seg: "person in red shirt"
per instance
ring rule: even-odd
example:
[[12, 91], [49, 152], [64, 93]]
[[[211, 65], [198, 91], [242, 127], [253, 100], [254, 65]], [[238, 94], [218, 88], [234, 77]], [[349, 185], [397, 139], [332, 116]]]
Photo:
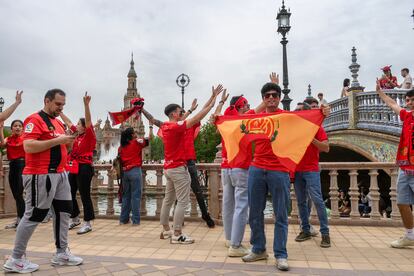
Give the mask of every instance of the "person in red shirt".
[[91, 98], [86, 92], [83, 99], [85, 114], [85, 118], [80, 118], [76, 126], [74, 126], [68, 117], [63, 113], [59, 114], [66, 125], [76, 136], [72, 149], [68, 158], [67, 169], [69, 173], [69, 182], [71, 186], [71, 190], [73, 209], [71, 216], [72, 221], [69, 228], [72, 229], [81, 224], [79, 217], [80, 212], [76, 197], [77, 191], [79, 190], [83, 208], [84, 215], [83, 219], [85, 224], [78, 230], [77, 234], [84, 234], [92, 231], [91, 221], [95, 219], [94, 210], [90, 192], [91, 192], [91, 183], [94, 172], [93, 163], [93, 151], [95, 150], [96, 142], [96, 137], [93, 125], [91, 121], [90, 102]]
[[129, 223], [131, 209], [132, 211], [132, 215], [131, 219], [133, 225], [140, 225], [140, 207], [141, 201], [142, 179], [142, 173], [141, 169], [142, 163], [142, 149], [148, 146], [149, 142], [148, 138], [138, 138], [133, 128], [130, 127], [122, 131], [120, 146], [118, 149], [118, 156], [120, 157], [122, 168], [122, 177], [121, 184], [123, 189], [122, 192], [122, 204], [120, 218], [120, 224], [125, 224]]
[[[186, 154], [184, 144], [186, 131], [202, 120], [212, 108], [215, 104], [216, 98], [223, 90], [222, 84], [212, 89], [212, 95], [202, 110], [187, 120], [182, 120], [184, 112], [183, 108], [176, 104], [170, 104], [165, 107], [164, 113], [170, 119], [164, 122], [154, 119], [154, 117], [144, 109], [142, 111], [146, 118], [152, 123], [161, 129], [163, 138], [165, 158], [164, 167], [164, 174], [167, 180], [165, 191], [165, 195], [161, 209], [160, 220], [163, 230], [160, 236], [161, 239], [170, 238], [170, 243], [183, 244], [189, 244], [194, 242], [194, 239], [183, 233], [181, 229], [184, 221], [184, 213], [190, 200], [189, 196], [191, 181], [189, 173], [186, 166]], [[178, 201], [175, 209], [173, 223], [173, 233], [170, 229], [169, 222], [169, 212], [176, 199]]]
[[[16, 91], [16, 101], [9, 107], [0, 113], [0, 123], [4, 124], [4, 121], [8, 119], [13, 113], [20, 104], [22, 101], [22, 95], [23, 91]], [[2, 176], [4, 175], [3, 170], [2, 154], [0, 151], [0, 176]]]
[[[272, 203], [275, 217], [276, 217], [274, 230], [273, 249], [276, 262], [276, 267], [280, 270], [285, 271], [289, 269], [287, 258], [288, 257], [286, 248], [288, 231], [288, 212], [290, 201], [290, 181], [289, 170], [281, 164], [279, 160], [273, 153], [270, 140], [256, 140], [253, 160], [249, 169], [248, 184], [249, 208], [249, 223], [251, 230], [251, 235], [250, 242], [252, 246], [251, 252], [241, 259], [246, 262], [252, 262], [269, 258], [266, 249], [266, 241], [264, 227], [264, 212], [267, 194], [270, 192], [272, 197]], [[265, 109], [264, 113], [271, 114], [277, 114], [287, 112], [278, 108], [281, 94], [281, 88], [276, 83], [266, 83], [261, 90], [261, 94], [265, 104]], [[330, 111], [329, 107], [322, 106], [324, 115], [328, 115]]]
[[46, 92], [44, 99], [44, 108], [40, 111], [29, 116], [24, 122], [23, 144], [25, 152], [25, 167], [23, 171], [23, 181], [26, 195], [25, 199], [26, 207], [25, 213], [18, 226], [12, 255], [3, 266], [4, 270], [8, 272], [29, 273], [37, 270], [39, 266], [25, 258], [26, 249], [29, 240], [37, 226], [47, 215], [52, 206], [55, 243], [57, 251], [50, 262], [55, 265], [78, 265], [83, 262], [82, 258], [75, 256], [69, 251], [67, 237], [72, 206], [70, 186], [65, 168], [67, 153], [66, 145], [72, 143], [75, 137], [71, 135], [65, 135], [63, 123], [56, 119], [62, 111], [65, 104], [65, 92], [59, 89], [53, 89]]
[[390, 66], [386, 66], [381, 69], [383, 71], [384, 75], [381, 77], [380, 82], [380, 87], [383, 89], [393, 89], [396, 87], [398, 87], [397, 78], [391, 74], [391, 64]]
[[[330, 246], [330, 240], [327, 214], [321, 191], [320, 173], [319, 166], [319, 151], [329, 152], [329, 145], [327, 135], [322, 126], [320, 127], [313, 140], [307, 149], [302, 159], [296, 168], [294, 186], [301, 223], [301, 231], [294, 241], [301, 242], [310, 239], [312, 236], [310, 222], [309, 224], [310, 207], [309, 203], [313, 202], [316, 208], [320, 224], [320, 231], [322, 236], [322, 240], [320, 246], [325, 248]], [[308, 105], [313, 109], [319, 109], [319, 102], [314, 98], [308, 98], [303, 102]]]
[[9, 174], [8, 178], [11, 190], [16, 203], [17, 216], [17, 220], [13, 223], [9, 225], [6, 225], [6, 229], [12, 229], [17, 228], [20, 221], [24, 214], [25, 208], [25, 204], [23, 196], [23, 191], [22, 174], [25, 163], [24, 159], [25, 153], [23, 147], [22, 131], [23, 127], [23, 122], [20, 120], [14, 120], [11, 124], [11, 135], [4, 140], [3, 127], [3, 123], [0, 123], [0, 144], [2, 147], [6, 147], [7, 154], [7, 158], [9, 161]]
[[397, 164], [400, 168], [399, 175], [397, 181], [397, 203], [401, 216], [402, 221], [406, 232], [404, 236], [397, 240], [391, 242], [391, 247], [396, 248], [402, 248], [412, 246], [414, 246], [414, 227], [413, 216], [410, 205], [414, 205], [414, 146], [413, 142], [414, 136], [414, 89], [407, 91], [405, 97], [406, 109], [402, 108], [398, 103], [382, 91], [380, 82], [377, 78], [377, 92], [386, 105], [388, 105], [400, 118], [403, 123], [399, 146], [397, 152]]

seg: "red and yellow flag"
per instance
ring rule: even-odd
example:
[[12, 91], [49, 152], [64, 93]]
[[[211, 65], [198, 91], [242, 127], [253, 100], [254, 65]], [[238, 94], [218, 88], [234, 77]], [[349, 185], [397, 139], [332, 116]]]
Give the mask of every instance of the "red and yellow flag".
[[236, 160], [240, 160], [245, 154], [246, 146], [254, 141], [263, 140], [269, 140], [274, 154], [278, 158], [282, 165], [292, 171], [300, 161], [321, 125], [323, 121], [324, 117], [320, 110], [309, 110], [305, 111], [291, 112], [266, 113], [249, 115], [227, 116], [220, 116], [216, 122], [217, 127], [225, 143], [227, 154], [227, 158], [230, 165]]

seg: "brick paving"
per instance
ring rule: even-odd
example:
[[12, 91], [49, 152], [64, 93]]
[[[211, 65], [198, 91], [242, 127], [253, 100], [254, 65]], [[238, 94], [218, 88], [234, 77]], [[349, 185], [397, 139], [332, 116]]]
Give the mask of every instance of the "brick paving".
[[[391, 249], [389, 243], [400, 236], [403, 232], [402, 228], [349, 226], [331, 226], [332, 248], [325, 249], [319, 248], [320, 236], [301, 243], [294, 242], [294, 238], [298, 232], [298, 225], [290, 225], [288, 242], [289, 264], [291, 268], [289, 272], [280, 272], [274, 267], [275, 260], [271, 256], [267, 261], [245, 264], [238, 258], [230, 258], [224, 245], [223, 228], [219, 226], [209, 230], [204, 223], [194, 222], [186, 222], [184, 231], [196, 239], [196, 243], [189, 245], [170, 244], [169, 241], [159, 239], [160, 227], [158, 223], [153, 221], [142, 221], [141, 226], [118, 225], [117, 221], [99, 219], [94, 222], [93, 231], [85, 235], [77, 235], [75, 230], [71, 230], [69, 238], [71, 252], [84, 257], [84, 264], [77, 267], [54, 267], [50, 265], [50, 259], [54, 251], [54, 246], [51, 222], [39, 225], [28, 246], [28, 258], [41, 266], [33, 275], [144, 275], [148, 276], [165, 275], [297, 275], [414, 275], [414, 249]], [[10, 255], [15, 235], [15, 230], [5, 230], [4, 226], [12, 220], [0, 219], [0, 254], [5, 256]], [[266, 225], [268, 251], [272, 256], [273, 225]], [[248, 246], [249, 227], [247, 227], [244, 242]]]

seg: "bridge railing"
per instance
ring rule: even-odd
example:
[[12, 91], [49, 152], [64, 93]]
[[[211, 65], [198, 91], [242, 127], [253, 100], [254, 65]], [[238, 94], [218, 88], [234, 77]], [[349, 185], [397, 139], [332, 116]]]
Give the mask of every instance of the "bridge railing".
[[[329, 173], [329, 181], [322, 183], [323, 190], [329, 189], [329, 194], [325, 194], [326, 200], [331, 202], [331, 211], [330, 220], [332, 224], [382, 225], [401, 225], [400, 217], [396, 202], [396, 183], [398, 168], [392, 163], [375, 163], [371, 162], [359, 163], [354, 162], [350, 163], [320, 163], [322, 173]], [[97, 217], [117, 219], [120, 207], [116, 198], [118, 187], [110, 165], [95, 165], [95, 174], [92, 181], [91, 194]], [[164, 196], [165, 181], [161, 164], [142, 165], [144, 183], [141, 204], [141, 219], [158, 220]], [[200, 171], [200, 179], [204, 193], [207, 199], [209, 212], [216, 222], [220, 223], [222, 218], [222, 199], [221, 172], [220, 165], [216, 163], [210, 164], [197, 164]], [[372, 210], [369, 218], [361, 218], [358, 208], [358, 175], [367, 170], [370, 178], [369, 190], [372, 200]], [[5, 176], [0, 177], [0, 217], [16, 216], [13, 199], [7, 179], [8, 173], [8, 166], [4, 167]], [[351, 210], [347, 218], [341, 217], [338, 208], [338, 191], [340, 187], [344, 188], [343, 178], [338, 177], [339, 172], [343, 173], [345, 171], [348, 177], [345, 189], [349, 191]], [[385, 186], [390, 188], [386, 195], [391, 197], [391, 218], [383, 218], [379, 211], [379, 202], [380, 198], [379, 187]], [[191, 193], [191, 200], [186, 213], [187, 220], [200, 220], [201, 216], [198, 210], [195, 197]], [[291, 197], [292, 208], [290, 215], [291, 221], [298, 222], [298, 216], [296, 196], [292, 184]], [[378, 175], [380, 170], [385, 171], [390, 177], [389, 183], [378, 183]], [[311, 218], [317, 220], [316, 212], [312, 209]], [[273, 222], [271, 214], [265, 221]], [[266, 213], [272, 214], [271, 206]]]
[[[331, 113], [325, 120], [323, 126], [328, 131], [348, 129], [362, 129], [395, 135], [398, 136], [401, 130], [402, 124], [397, 115], [381, 100], [376, 91], [367, 91], [365, 92], [350, 92], [349, 96], [338, 99], [330, 103], [331, 109]], [[384, 90], [385, 93], [395, 100], [401, 107], [405, 106], [405, 95], [408, 90]]]

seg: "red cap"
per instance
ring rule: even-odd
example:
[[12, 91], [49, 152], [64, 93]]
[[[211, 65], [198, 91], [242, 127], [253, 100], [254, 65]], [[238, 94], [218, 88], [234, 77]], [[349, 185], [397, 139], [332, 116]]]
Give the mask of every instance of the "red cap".
[[380, 69], [383, 71], [386, 72], [387, 71], [391, 71], [391, 66], [393, 65], [390, 65], [386, 66]]

